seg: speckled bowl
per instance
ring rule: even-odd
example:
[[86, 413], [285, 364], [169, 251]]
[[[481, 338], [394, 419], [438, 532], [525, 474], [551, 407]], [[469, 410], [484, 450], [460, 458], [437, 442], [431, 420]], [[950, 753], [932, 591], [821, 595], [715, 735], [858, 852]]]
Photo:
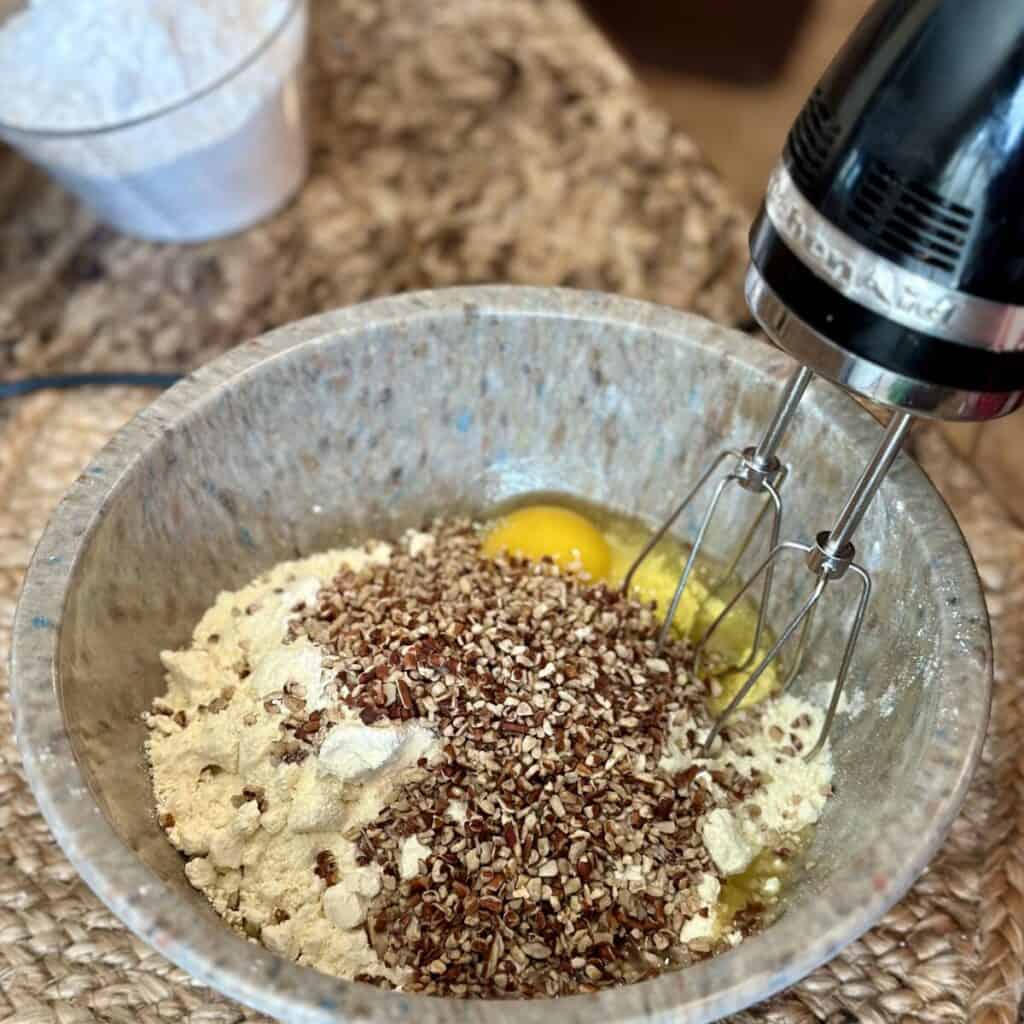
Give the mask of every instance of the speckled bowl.
[[[143, 759], [141, 712], [162, 687], [158, 650], [182, 643], [219, 588], [239, 586], [274, 562], [368, 534], [388, 534], [449, 506], [480, 507], [531, 488], [570, 491], [656, 519], [719, 444], [753, 440], [789, 367], [784, 357], [752, 339], [669, 309], [581, 292], [511, 288], [471, 288], [401, 296], [305, 320], [242, 346], [180, 383], [127, 425], [84, 472], [55, 513], [32, 562], [18, 611], [13, 644], [13, 687], [19, 742], [30, 782], [54, 834], [86, 881], [130, 928], [197, 978], [243, 1002], [289, 1021], [545, 1022], [556, 1012], [563, 1023], [642, 1021], [705, 1022], [753, 1003], [800, 978], [871, 926], [924, 869], [956, 815], [981, 747], [989, 702], [991, 645], [979, 582], [961, 535], [939, 496], [908, 458], [899, 459], [862, 527], [862, 557], [875, 576], [876, 590], [851, 681], [852, 699], [835, 732], [836, 792], [782, 918], [762, 935], [713, 961], [639, 985], [558, 1002], [474, 1003], [399, 995], [331, 979], [288, 963], [230, 933], [185, 881], [181, 860], [156, 826]], [[788, 487], [785, 533], [801, 538], [823, 527], [879, 435], [876, 423], [853, 402], [825, 384], [812, 386], [784, 451], [796, 469]], [[825, 679], [838, 642], [842, 605], [819, 639], [809, 679]], [[798, 563], [781, 582], [795, 602], [810, 582]]]

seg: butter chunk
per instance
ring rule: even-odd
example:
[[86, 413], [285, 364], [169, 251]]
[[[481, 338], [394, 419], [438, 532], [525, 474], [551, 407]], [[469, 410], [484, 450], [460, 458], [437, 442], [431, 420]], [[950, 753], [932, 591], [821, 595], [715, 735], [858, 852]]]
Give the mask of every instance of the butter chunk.
[[757, 849], [748, 842], [737, 820], [728, 810], [717, 808], [709, 813], [705, 818], [701, 830], [704, 845], [719, 871], [726, 876], [737, 874], [746, 869], [755, 857]]
[[359, 722], [342, 722], [329, 731], [323, 742], [319, 755], [319, 772], [332, 775], [342, 782], [351, 782], [368, 780], [395, 759], [400, 749], [407, 740], [408, 731], [400, 728], [366, 726]]

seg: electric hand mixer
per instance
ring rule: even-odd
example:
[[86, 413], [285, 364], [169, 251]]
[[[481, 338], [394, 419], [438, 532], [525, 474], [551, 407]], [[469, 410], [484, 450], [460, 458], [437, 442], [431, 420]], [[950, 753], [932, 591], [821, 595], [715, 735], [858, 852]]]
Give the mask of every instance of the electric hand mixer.
[[[765, 500], [730, 565], [733, 570], [768, 519], [768, 555], [697, 641], [698, 663], [710, 638], [748, 592], [760, 582], [760, 604], [750, 656], [740, 668], [751, 672], [706, 739], [705, 750], [786, 644], [798, 633], [797, 650], [784, 686], [798, 674], [810, 641], [814, 613], [827, 586], [851, 572], [861, 585], [820, 738], [808, 757], [816, 755], [832, 726], [871, 592], [870, 575], [855, 560], [854, 533], [898, 452], [914, 417], [979, 421], [1010, 413], [1024, 398], [1024, 144], [1024, 5], [1017, 0], [882, 0], [872, 8], [822, 78], [791, 129], [751, 234], [746, 296], [753, 314], [774, 343], [801, 364], [788, 381], [771, 421], [757, 445], [719, 453], [635, 562], [625, 582], [685, 509], [728, 466], [712, 491], [661, 631], [664, 641], [723, 494], [733, 484]], [[815, 374], [894, 411], [879, 445], [831, 525], [809, 542], [780, 540], [781, 486], [787, 473], [776, 452]], [[809, 593], [763, 657], [759, 653], [777, 562], [793, 554], [803, 556], [811, 576]]]

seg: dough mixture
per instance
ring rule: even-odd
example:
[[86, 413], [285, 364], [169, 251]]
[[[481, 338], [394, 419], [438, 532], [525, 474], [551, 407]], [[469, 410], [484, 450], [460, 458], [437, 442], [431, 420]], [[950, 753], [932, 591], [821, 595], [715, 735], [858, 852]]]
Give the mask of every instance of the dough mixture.
[[[160, 825], [186, 859], [185, 872], [229, 925], [287, 959], [339, 976], [425, 993], [489, 997], [569, 994], [646, 978], [728, 948], [760, 926], [782, 883], [763, 869], [765, 850], [784, 871], [831, 794], [829, 749], [805, 763], [823, 720], [820, 709], [792, 696], [772, 697], [735, 715], [707, 760], [699, 756], [719, 683], [692, 675], [692, 651], [681, 636], [656, 655], [657, 614], [653, 607], [595, 578], [608, 567], [599, 549], [587, 564], [531, 552], [509, 557], [509, 544], [481, 553], [481, 530], [466, 521], [440, 520], [427, 532], [410, 532], [396, 545], [377, 542], [282, 564], [238, 592], [221, 594], [202, 618], [187, 649], [162, 653], [168, 690], [151, 708], [147, 746]], [[726, 888], [760, 867], [756, 899], [726, 900]]]

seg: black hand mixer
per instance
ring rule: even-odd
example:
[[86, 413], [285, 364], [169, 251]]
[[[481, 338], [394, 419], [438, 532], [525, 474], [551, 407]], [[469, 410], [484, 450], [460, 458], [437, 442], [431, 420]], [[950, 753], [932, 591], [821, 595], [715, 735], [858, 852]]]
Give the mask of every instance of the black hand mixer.
[[[706, 740], [706, 748], [792, 637], [798, 644], [784, 686], [796, 678], [810, 642], [815, 611], [827, 586], [851, 573], [860, 585], [857, 606], [839, 664], [816, 754], [832, 726], [871, 593], [870, 575], [855, 560], [854, 532], [898, 452], [914, 417], [979, 421], [1007, 414], [1021, 403], [1024, 387], [1024, 0], [881, 0], [870, 10], [809, 97], [789, 134], [751, 233], [746, 295], [752, 313], [773, 342], [801, 364], [788, 381], [771, 421], [757, 445], [720, 452], [637, 559], [625, 582], [685, 509], [715, 481], [662, 628], [664, 641], [723, 494], [732, 485], [761, 498], [762, 504], [725, 573], [731, 572], [768, 522], [768, 555], [696, 641], [698, 663], [711, 637], [746, 594], [760, 585], [757, 623], [748, 658], [737, 668], [750, 672]], [[780, 540], [781, 488], [787, 471], [776, 452], [815, 374], [893, 411], [879, 445], [831, 525], [809, 542]], [[794, 555], [803, 558], [811, 577], [807, 597], [765, 653], [761, 647], [777, 561]]]

